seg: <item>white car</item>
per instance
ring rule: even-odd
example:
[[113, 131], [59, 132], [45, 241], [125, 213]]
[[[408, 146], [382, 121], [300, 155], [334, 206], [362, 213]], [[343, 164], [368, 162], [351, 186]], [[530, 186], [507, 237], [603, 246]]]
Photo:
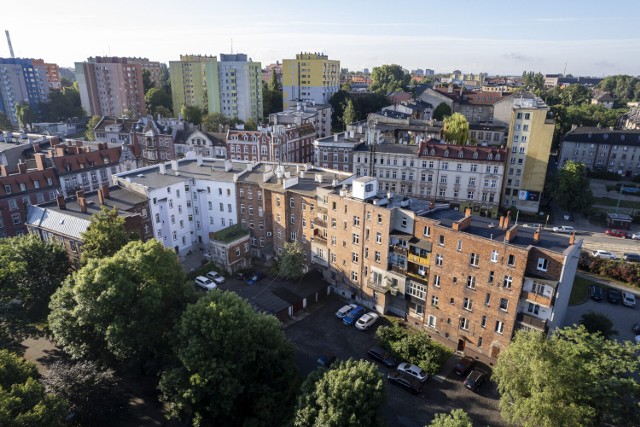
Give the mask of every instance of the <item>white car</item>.
[[629, 292], [622, 292], [622, 304], [629, 307], [635, 307], [636, 303], [635, 295]]
[[213, 281], [208, 278], [204, 276], [197, 276], [195, 280], [195, 285], [205, 290], [213, 290], [217, 288], [217, 285]]
[[208, 271], [210, 272], [206, 273], [206, 277], [218, 284], [221, 284], [225, 282], [225, 278], [218, 273], [214, 271]]
[[618, 257], [614, 254], [610, 252], [603, 250], [595, 250], [591, 253], [593, 257], [605, 259], [616, 260], [617, 258]]
[[428, 374], [418, 366], [404, 362], [398, 365], [397, 370], [405, 373], [415, 378], [421, 382], [425, 382], [428, 378]]
[[362, 315], [357, 321], [355, 327], [361, 330], [365, 330], [369, 328], [371, 326], [378, 320], [379, 316], [378, 314], [373, 312], [369, 312], [369, 313]]
[[635, 233], [631, 235], [631, 239], [636, 240], [640, 240], [640, 232], [636, 232], [638, 233]]
[[558, 227], [554, 227], [552, 228], [553, 232], [560, 233], [565, 233], [570, 234], [574, 232], [576, 230], [571, 226], [560, 226]]
[[342, 319], [352, 310], [358, 306], [355, 304], [347, 304], [339, 309], [335, 314], [337, 318]]

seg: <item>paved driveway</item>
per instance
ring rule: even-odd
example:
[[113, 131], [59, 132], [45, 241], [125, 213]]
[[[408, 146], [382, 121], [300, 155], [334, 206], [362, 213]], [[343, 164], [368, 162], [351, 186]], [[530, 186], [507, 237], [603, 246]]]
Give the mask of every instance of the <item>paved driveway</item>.
[[[387, 384], [387, 402], [383, 410], [388, 426], [421, 427], [428, 424], [437, 412], [448, 412], [456, 408], [463, 408], [474, 420], [474, 425], [484, 425], [499, 426], [504, 425], [497, 408], [498, 399], [494, 383], [487, 383], [478, 395], [468, 390], [462, 384], [462, 378], [457, 377], [454, 373], [450, 373], [445, 381], [440, 383], [431, 378], [426, 382], [424, 396], [414, 396], [403, 390]], [[367, 359], [367, 350], [374, 344], [376, 327], [389, 322], [382, 318], [376, 326], [365, 332], [344, 325], [333, 314], [345, 303], [332, 295], [312, 308], [312, 312], [297, 322], [287, 325], [285, 333], [297, 348], [297, 364], [302, 373], [306, 375], [317, 367], [316, 359], [323, 353], [330, 352], [334, 354], [340, 359]], [[379, 371], [386, 376], [388, 370], [379, 365]]]
[[[605, 300], [598, 302], [588, 299], [585, 303], [568, 307], [567, 314], [565, 320], [565, 326], [570, 326], [575, 324], [579, 324], [582, 315], [588, 311], [592, 311], [603, 314], [610, 318], [613, 323], [613, 328], [619, 332], [615, 338], [619, 340], [633, 340], [635, 335], [632, 331], [632, 324], [640, 322], [640, 311], [637, 305], [633, 308], [624, 306], [621, 304], [613, 304], [609, 303]], [[638, 301], [638, 294], [635, 299]]]

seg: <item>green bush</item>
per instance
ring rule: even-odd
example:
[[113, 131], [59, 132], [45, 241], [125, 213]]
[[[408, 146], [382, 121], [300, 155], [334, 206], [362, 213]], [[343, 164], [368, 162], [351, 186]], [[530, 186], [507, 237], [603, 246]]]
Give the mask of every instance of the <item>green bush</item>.
[[611, 279], [623, 282], [637, 288], [640, 281], [640, 264], [636, 263], [630, 263], [618, 260], [611, 260], [592, 257], [588, 252], [583, 251], [580, 257], [578, 267], [582, 270]]

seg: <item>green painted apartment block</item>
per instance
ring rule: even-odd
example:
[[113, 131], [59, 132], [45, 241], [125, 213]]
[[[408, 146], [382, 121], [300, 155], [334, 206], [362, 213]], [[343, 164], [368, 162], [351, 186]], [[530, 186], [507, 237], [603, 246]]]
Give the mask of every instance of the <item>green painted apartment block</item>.
[[180, 109], [183, 104], [190, 106], [197, 106], [209, 112], [220, 112], [220, 100], [218, 78], [218, 62], [216, 56], [190, 55], [181, 55], [180, 61], [170, 61], [169, 65], [172, 91], [173, 110], [176, 117], [180, 114]]

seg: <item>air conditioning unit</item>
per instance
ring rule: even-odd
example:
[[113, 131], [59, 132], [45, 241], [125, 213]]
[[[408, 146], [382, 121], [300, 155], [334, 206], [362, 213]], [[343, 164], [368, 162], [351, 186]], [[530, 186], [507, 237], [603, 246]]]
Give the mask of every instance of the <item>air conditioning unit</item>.
[[272, 232], [268, 232], [265, 234], [269, 237], [272, 236]]

